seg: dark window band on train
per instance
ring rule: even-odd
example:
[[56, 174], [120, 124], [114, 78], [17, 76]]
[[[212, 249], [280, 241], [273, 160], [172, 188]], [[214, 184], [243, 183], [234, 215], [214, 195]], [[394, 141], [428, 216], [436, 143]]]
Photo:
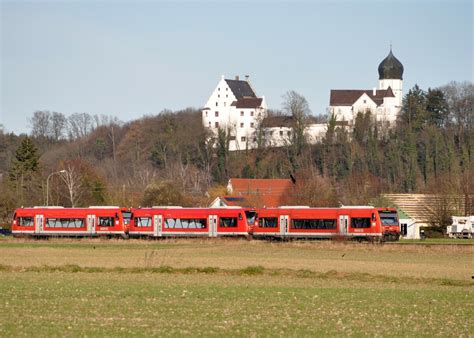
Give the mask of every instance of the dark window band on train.
[[336, 229], [336, 219], [293, 219], [291, 228], [294, 229]]
[[152, 225], [152, 221], [151, 217], [136, 217], [134, 220], [135, 226], [138, 227], [151, 227]]
[[46, 221], [46, 227], [51, 228], [83, 228], [85, 224], [85, 220], [84, 219], [76, 218], [47, 218]]
[[351, 227], [359, 229], [360, 228], [370, 228], [371, 226], [371, 219], [369, 218], [352, 218], [351, 221]]
[[207, 228], [207, 224], [206, 219], [181, 219], [167, 218], [165, 221], [165, 228], [170, 229], [203, 229]]
[[99, 217], [98, 220], [98, 226], [103, 227], [113, 227], [114, 225], [114, 217]]
[[237, 218], [231, 217], [221, 217], [220, 220], [220, 227], [237, 227]]
[[34, 224], [33, 217], [19, 217], [17, 222], [18, 226], [33, 226]]
[[278, 218], [276, 217], [263, 217], [265, 218], [260, 218], [260, 221], [259, 226], [262, 228], [277, 228], [278, 226]]

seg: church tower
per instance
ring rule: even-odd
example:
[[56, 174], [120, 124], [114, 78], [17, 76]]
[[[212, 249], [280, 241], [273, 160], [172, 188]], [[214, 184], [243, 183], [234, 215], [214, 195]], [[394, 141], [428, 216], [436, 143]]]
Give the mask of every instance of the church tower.
[[400, 108], [402, 104], [402, 100], [403, 96], [402, 91], [403, 78], [402, 78], [404, 69], [402, 63], [393, 55], [391, 47], [390, 51], [387, 57], [380, 63], [378, 67], [379, 79], [379, 89], [383, 90], [386, 89], [391, 88], [395, 96], [396, 100], [396, 105]]

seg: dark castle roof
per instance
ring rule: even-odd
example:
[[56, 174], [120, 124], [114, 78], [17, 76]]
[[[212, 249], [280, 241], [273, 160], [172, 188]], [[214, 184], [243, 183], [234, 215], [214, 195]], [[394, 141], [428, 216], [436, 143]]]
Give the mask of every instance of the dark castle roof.
[[380, 80], [385, 79], [398, 79], [402, 80], [403, 73], [404, 69], [402, 64], [393, 54], [391, 49], [389, 54], [380, 64], [378, 68], [379, 78]]
[[248, 82], [247, 81], [237, 80], [233, 80], [225, 79], [226, 82], [230, 88], [232, 92], [237, 99], [240, 99], [244, 97], [249, 97], [256, 98], [256, 94], [255, 93]]
[[261, 107], [262, 102], [262, 98], [256, 98], [250, 97], [252, 98], [244, 97], [246, 98], [241, 98], [236, 101], [233, 102], [232, 105], [239, 109], [243, 108], [241, 109], [257, 108]]
[[394, 93], [389, 86], [387, 90], [376, 90], [373, 96], [373, 90], [331, 90], [330, 95], [330, 106], [352, 106], [365, 92], [379, 107], [383, 102], [383, 97], [395, 97]]

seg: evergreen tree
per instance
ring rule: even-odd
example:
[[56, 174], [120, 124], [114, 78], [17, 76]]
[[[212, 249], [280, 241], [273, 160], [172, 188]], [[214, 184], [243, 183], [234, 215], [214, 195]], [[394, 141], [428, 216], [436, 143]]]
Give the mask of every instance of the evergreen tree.
[[[25, 191], [29, 191], [36, 190], [35, 180], [39, 175], [39, 156], [37, 152], [37, 148], [29, 137], [25, 137], [15, 152], [15, 157], [12, 159], [9, 171], [9, 180], [15, 188], [18, 199], [21, 204], [26, 203]], [[27, 199], [31, 201], [31, 198]]]
[[403, 105], [400, 117], [402, 123], [412, 129], [413, 131], [418, 132], [422, 129], [426, 122], [428, 115], [426, 108], [426, 93], [416, 85], [408, 92], [403, 99]]
[[428, 114], [427, 118], [427, 122], [440, 128], [446, 125], [448, 121], [449, 111], [447, 102], [442, 91], [438, 89], [428, 89], [426, 96], [426, 110]]

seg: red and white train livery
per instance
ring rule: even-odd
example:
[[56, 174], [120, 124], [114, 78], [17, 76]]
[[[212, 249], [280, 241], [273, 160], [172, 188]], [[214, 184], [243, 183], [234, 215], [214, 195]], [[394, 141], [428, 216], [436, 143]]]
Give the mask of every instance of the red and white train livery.
[[73, 208], [51, 207], [21, 208], [16, 210], [11, 231], [15, 235], [46, 236], [110, 236], [115, 235], [125, 237], [192, 237], [247, 236], [272, 238], [328, 238], [343, 237], [361, 239], [398, 240], [400, 231], [396, 209], [365, 207], [319, 208], [299, 207], [287, 207], [255, 209], [238, 207], [216, 208], [193, 208], [171, 207], [135, 208], [105, 207]]

